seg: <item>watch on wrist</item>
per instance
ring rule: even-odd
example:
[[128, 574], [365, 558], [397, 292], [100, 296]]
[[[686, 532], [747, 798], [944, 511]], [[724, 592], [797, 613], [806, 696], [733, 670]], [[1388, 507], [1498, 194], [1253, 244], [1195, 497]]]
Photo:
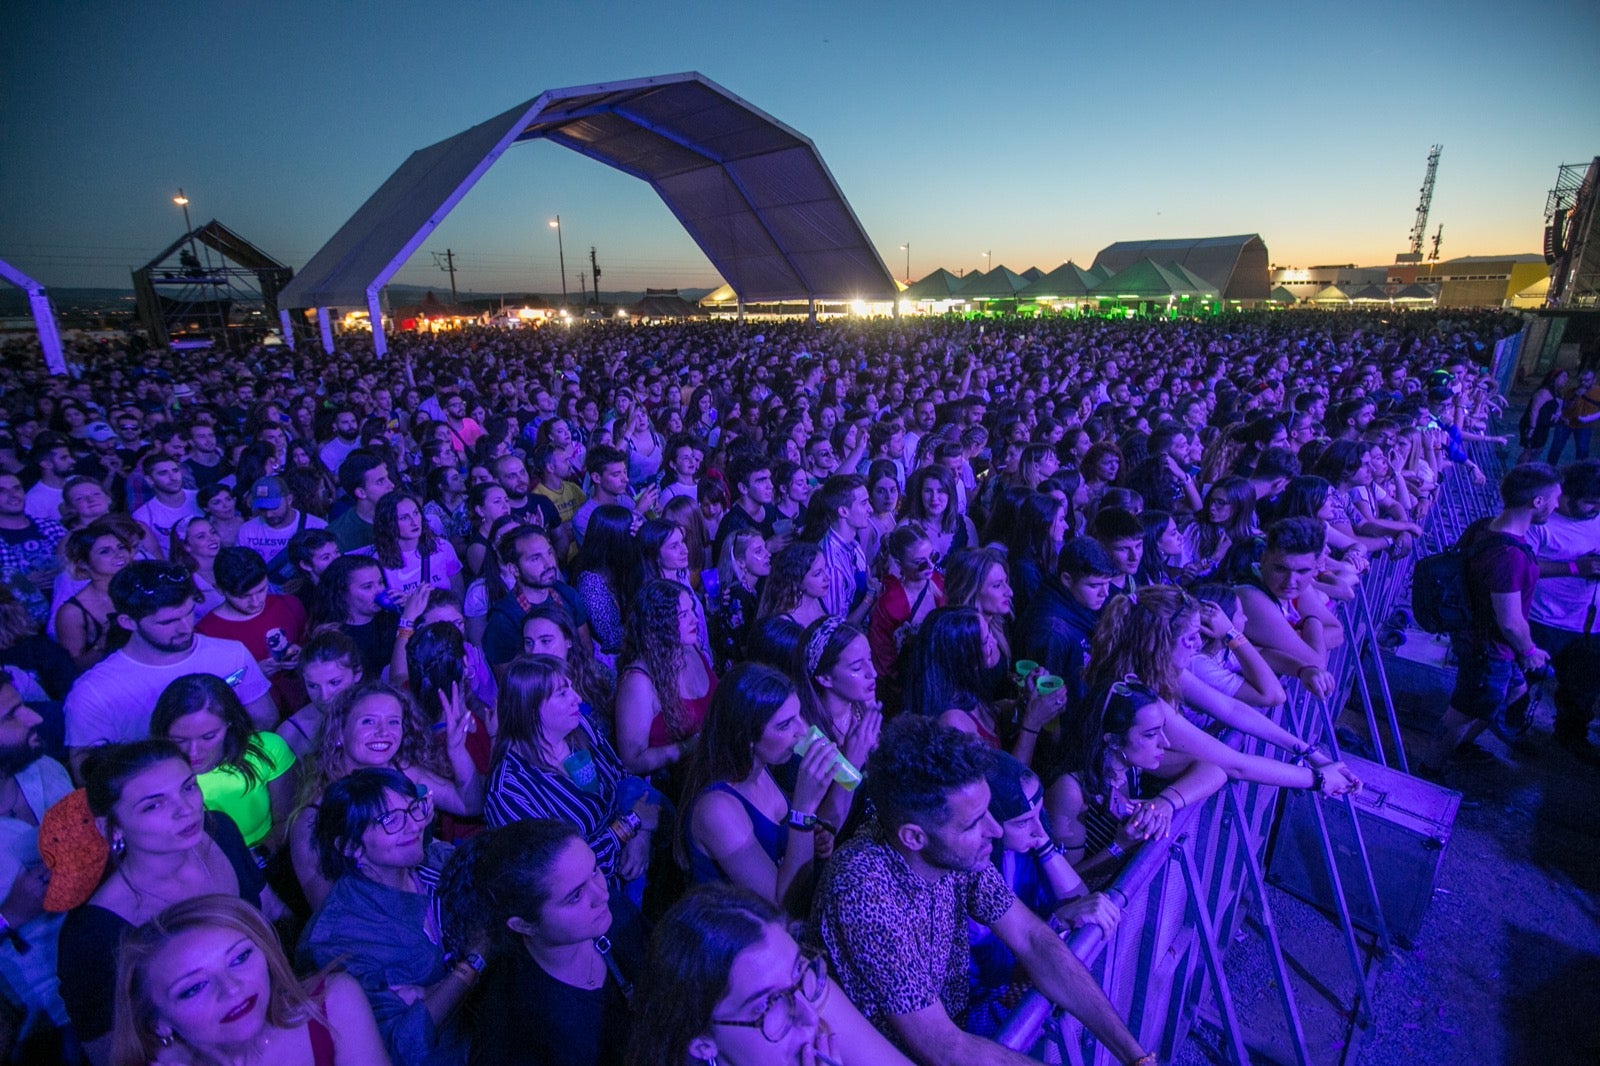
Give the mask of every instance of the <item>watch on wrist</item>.
[[644, 829], [641, 816], [633, 810], [630, 810], [621, 816], [621, 820], [635, 835]]
[[791, 810], [786, 817], [785, 824], [792, 829], [805, 832], [815, 831], [821, 822], [817, 815]]

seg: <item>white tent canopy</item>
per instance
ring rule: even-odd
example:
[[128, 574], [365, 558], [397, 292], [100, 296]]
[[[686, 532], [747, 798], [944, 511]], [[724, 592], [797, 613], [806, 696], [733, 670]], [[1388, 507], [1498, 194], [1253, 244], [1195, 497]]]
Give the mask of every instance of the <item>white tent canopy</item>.
[[[377, 294], [511, 143], [544, 138], [649, 182], [742, 301], [892, 297], [897, 287], [810, 140], [695, 72], [628, 81], [552, 90], [450, 138], [413, 153], [291, 281], [279, 297], [280, 308], [367, 306], [380, 353], [384, 348]], [[332, 350], [327, 314], [323, 314], [323, 341]]]
[[9, 263], [0, 259], [0, 278], [10, 282], [27, 293], [48, 373], [52, 375], [66, 375], [67, 369], [63, 349], [52, 305], [44, 286]]

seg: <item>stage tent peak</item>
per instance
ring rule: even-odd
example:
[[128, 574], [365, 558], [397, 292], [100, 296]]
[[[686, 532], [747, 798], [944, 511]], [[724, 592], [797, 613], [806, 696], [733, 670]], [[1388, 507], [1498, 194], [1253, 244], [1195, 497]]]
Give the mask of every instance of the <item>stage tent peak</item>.
[[[545, 139], [648, 182], [742, 301], [892, 298], [897, 287], [811, 140], [699, 74], [692, 72], [548, 91], [452, 137], [414, 152], [307, 263], [280, 296], [280, 308], [367, 307], [380, 354], [385, 349], [378, 293], [498, 158], [516, 142]], [[330, 315], [321, 313], [324, 348], [332, 350]]]

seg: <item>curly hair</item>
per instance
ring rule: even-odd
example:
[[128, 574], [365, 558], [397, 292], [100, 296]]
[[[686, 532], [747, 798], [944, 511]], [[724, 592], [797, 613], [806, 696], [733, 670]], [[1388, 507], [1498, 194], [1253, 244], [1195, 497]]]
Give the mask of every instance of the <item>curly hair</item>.
[[678, 638], [680, 627], [678, 615], [680, 597], [691, 592], [680, 583], [656, 578], [645, 583], [635, 598], [627, 614], [619, 662], [622, 670], [637, 669], [650, 679], [673, 740], [680, 740], [688, 735], [677, 680], [686, 660], [686, 650]]
[[421, 707], [409, 693], [380, 680], [367, 680], [348, 687], [339, 693], [326, 713], [313, 750], [301, 763], [301, 780], [290, 825], [299, 818], [302, 811], [317, 804], [328, 784], [342, 776], [344, 768], [343, 729], [357, 705], [370, 697], [387, 697], [397, 702], [401, 708], [402, 728], [401, 742], [391, 761], [391, 766], [400, 770], [419, 765], [448, 779], [451, 775], [440, 753], [434, 749], [430, 725]]
[[1180, 672], [1174, 665], [1174, 649], [1180, 636], [1199, 620], [1200, 603], [1177, 586], [1153, 586], [1139, 589], [1134, 596], [1118, 595], [1106, 605], [1092, 638], [1089, 671], [1084, 679], [1090, 688], [1123, 680], [1130, 675], [1139, 678], [1162, 698], [1175, 705], [1179, 699], [1178, 685]]
[[885, 829], [891, 832], [906, 824], [941, 827], [949, 816], [948, 794], [976, 781], [985, 780], [992, 761], [991, 751], [977, 738], [924, 716], [904, 715], [884, 724], [879, 744], [868, 759], [866, 774], [866, 793]]

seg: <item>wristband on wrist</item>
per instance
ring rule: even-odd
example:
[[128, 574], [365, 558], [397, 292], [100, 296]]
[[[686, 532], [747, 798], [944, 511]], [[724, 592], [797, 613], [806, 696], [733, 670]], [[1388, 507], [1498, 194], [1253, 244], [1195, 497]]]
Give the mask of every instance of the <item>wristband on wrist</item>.
[[1325, 776], [1319, 768], [1313, 767], [1308, 767], [1312, 775], [1312, 783], [1310, 791], [1320, 794], [1323, 791], [1325, 783]]
[[1024, 726], [1019, 729], [1023, 733], [1034, 735], [1038, 735], [1041, 731], [1038, 729], [1034, 729]]
[[1106, 845], [1105, 851], [1115, 857], [1121, 858], [1125, 853], [1124, 849], [1116, 842], [1112, 841]]

